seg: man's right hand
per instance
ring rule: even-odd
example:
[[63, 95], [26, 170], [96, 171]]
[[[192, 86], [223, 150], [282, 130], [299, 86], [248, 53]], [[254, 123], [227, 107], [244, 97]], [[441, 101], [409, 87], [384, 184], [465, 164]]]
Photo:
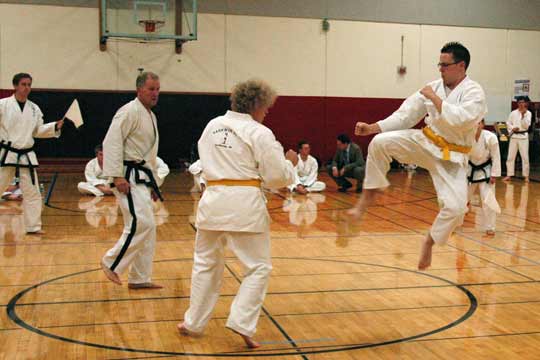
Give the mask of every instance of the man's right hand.
[[378, 124], [377, 123], [369, 124], [361, 122], [357, 122], [356, 126], [355, 127], [355, 135], [360, 136], [365, 136], [373, 134], [376, 134], [381, 132], [381, 130]]
[[288, 150], [285, 155], [286, 159], [292, 162], [294, 166], [296, 166], [298, 162], [298, 156], [296, 152], [292, 150]]
[[120, 192], [127, 195], [129, 193], [130, 189], [130, 185], [128, 181], [125, 178], [121, 177], [115, 177], [113, 181], [115, 186], [118, 190]]
[[335, 167], [332, 168], [332, 173], [333, 177], [338, 177], [339, 175], [338, 169]]

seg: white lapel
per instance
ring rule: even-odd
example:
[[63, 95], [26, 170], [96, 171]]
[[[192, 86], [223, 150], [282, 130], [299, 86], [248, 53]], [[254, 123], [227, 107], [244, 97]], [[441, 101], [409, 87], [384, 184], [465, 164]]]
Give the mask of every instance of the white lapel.
[[469, 76], [466, 76], [450, 93], [447, 98], [447, 99], [450, 103], [455, 104], [459, 103], [460, 100], [464, 90], [468, 84], [469, 80]]

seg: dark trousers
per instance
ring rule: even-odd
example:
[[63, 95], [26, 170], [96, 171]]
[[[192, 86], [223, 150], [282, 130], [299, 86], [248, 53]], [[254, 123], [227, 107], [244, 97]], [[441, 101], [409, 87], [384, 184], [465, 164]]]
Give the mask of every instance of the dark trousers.
[[362, 185], [365, 174], [365, 167], [355, 167], [346, 171], [343, 176], [334, 177], [332, 173], [333, 165], [327, 165], [327, 171], [330, 177], [332, 177], [339, 187], [348, 188], [352, 187], [352, 184], [347, 178], [357, 179], [357, 185], [356, 189], [362, 189]]

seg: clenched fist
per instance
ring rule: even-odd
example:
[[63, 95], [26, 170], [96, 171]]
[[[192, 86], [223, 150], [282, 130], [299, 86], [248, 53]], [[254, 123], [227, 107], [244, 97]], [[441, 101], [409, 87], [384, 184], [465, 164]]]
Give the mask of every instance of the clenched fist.
[[355, 135], [360, 136], [365, 136], [373, 134], [376, 134], [381, 132], [381, 130], [378, 124], [377, 123], [371, 124], [369, 124], [361, 122], [357, 122], [356, 126], [355, 127]]
[[428, 85], [426, 86], [420, 90], [420, 93], [428, 99], [432, 100], [434, 96], [437, 96], [432, 87]]

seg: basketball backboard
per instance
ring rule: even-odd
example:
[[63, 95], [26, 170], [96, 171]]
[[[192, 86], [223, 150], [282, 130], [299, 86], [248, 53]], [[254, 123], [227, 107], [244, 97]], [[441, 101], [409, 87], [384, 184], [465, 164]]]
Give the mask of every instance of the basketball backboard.
[[100, 0], [100, 47], [104, 52], [108, 40], [113, 38], [118, 39], [135, 39], [141, 41], [149, 41], [168, 40], [175, 41], [178, 52], [185, 41], [197, 40], [197, 0]]

